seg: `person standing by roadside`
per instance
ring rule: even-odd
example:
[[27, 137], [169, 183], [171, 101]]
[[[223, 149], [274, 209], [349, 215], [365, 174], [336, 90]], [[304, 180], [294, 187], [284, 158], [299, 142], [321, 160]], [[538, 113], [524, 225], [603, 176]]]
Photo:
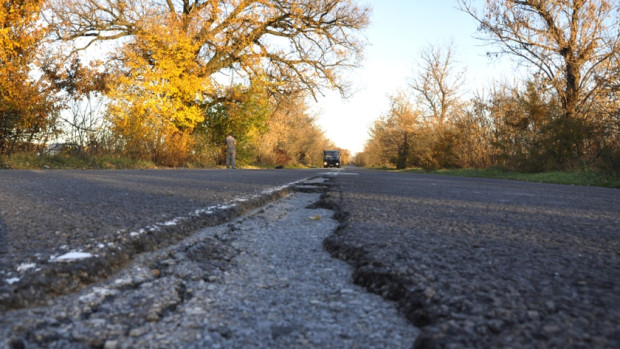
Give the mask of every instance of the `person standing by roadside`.
[[230, 168], [231, 165], [234, 170], [236, 168], [236, 164], [235, 160], [236, 154], [236, 147], [237, 143], [233, 133], [231, 132], [225, 139], [227, 147], [226, 168]]

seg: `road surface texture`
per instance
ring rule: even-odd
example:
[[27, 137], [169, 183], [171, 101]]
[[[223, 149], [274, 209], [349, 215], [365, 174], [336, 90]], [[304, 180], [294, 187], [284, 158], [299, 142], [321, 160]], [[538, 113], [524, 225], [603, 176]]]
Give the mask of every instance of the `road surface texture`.
[[398, 311], [395, 305], [353, 284], [351, 279], [352, 269], [344, 262], [333, 258], [322, 247], [323, 240], [333, 232], [338, 223], [330, 217], [334, 212], [323, 209], [307, 208], [319, 199], [319, 194], [298, 193], [254, 211], [229, 223], [202, 230], [177, 244], [157, 251], [142, 254], [127, 267], [107, 280], [85, 288], [76, 294], [62, 296], [49, 306], [11, 311], [0, 317], [0, 335], [6, 347], [45, 348], [318, 348], [410, 348], [418, 332]]
[[[319, 170], [296, 171], [292, 170], [232, 170], [228, 171], [218, 170], [72, 171], [25, 171], [1, 170], [0, 175], [0, 311], [41, 304], [58, 295], [76, 291], [84, 285], [103, 279], [119, 268], [125, 265], [138, 253], [157, 249], [184, 238], [199, 228], [222, 223], [290, 192], [292, 183], [318, 175]], [[80, 257], [86, 257], [79, 263], [64, 263]]]
[[350, 170], [332, 178], [334, 185], [323, 200], [323, 206], [336, 208], [341, 224], [336, 233], [325, 240], [325, 247], [335, 256], [349, 261], [355, 267], [354, 278], [356, 283], [397, 302], [408, 319], [422, 330], [414, 346], [421, 348], [620, 348], [620, 190], [610, 189], [396, 173], [357, 170], [357, 177]]
[[[354, 348], [475, 348], [620, 347], [620, 199], [619, 190], [386, 172], [350, 168], [345, 170], [269, 171], [180, 170], [160, 171], [2, 171], [0, 180], [0, 348], [131, 348], [135, 347], [188, 348], [308, 348], [315, 347]], [[375, 294], [363, 292], [352, 281]], [[349, 264], [328, 257], [328, 252]]]

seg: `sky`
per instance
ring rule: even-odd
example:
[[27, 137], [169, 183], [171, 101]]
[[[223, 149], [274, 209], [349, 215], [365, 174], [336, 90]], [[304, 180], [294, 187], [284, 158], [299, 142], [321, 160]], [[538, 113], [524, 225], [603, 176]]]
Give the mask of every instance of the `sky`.
[[466, 88], [472, 92], [494, 80], [503, 78], [511, 70], [507, 60], [493, 61], [486, 57], [486, 52], [491, 49], [487, 43], [475, 38], [481, 36], [476, 32], [477, 24], [471, 16], [459, 10], [457, 0], [367, 0], [358, 0], [359, 4], [368, 4], [372, 9], [369, 27], [364, 31], [368, 44], [364, 53], [363, 66], [354, 70], [350, 76], [353, 94], [349, 99], [343, 100], [338, 93], [328, 91], [317, 102], [311, 101], [310, 106], [311, 112], [317, 116], [317, 124], [338, 147], [350, 150], [353, 153], [361, 152], [368, 138], [368, 130], [375, 120], [389, 110], [389, 95], [393, 95], [399, 90], [406, 90], [408, 82], [414, 75], [414, 69], [418, 63], [421, 50], [432, 44], [441, 47], [452, 41], [455, 49], [456, 69], [466, 68]]

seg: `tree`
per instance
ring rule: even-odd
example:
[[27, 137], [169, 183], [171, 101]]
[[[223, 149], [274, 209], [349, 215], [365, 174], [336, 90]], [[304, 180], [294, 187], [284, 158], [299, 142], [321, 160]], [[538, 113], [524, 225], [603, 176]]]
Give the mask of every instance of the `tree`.
[[57, 107], [55, 98], [45, 76], [35, 79], [30, 76], [31, 66], [37, 63], [37, 54], [45, 34], [45, 28], [39, 24], [39, 17], [43, 0], [0, 0], [0, 153], [11, 153], [20, 148], [29, 146], [40, 135], [45, 134], [54, 125], [57, 114]]
[[598, 96], [594, 103], [594, 107], [597, 118], [593, 120], [595, 131], [592, 138], [588, 140], [586, 159], [593, 166], [612, 174], [620, 175], [620, 54], [615, 59], [615, 66], [609, 80], [604, 82], [604, 93]]
[[454, 46], [451, 42], [448, 46], [442, 47], [430, 45], [421, 52], [421, 63], [417, 72], [412, 79], [410, 85], [414, 92], [419, 96], [420, 104], [426, 107], [428, 117], [441, 127], [447, 122], [449, 117], [456, 113], [460, 112], [462, 105], [460, 98], [461, 89], [464, 82], [465, 74], [464, 70], [456, 71], [454, 66], [455, 62]]
[[491, 165], [494, 153], [492, 142], [492, 135], [493, 129], [492, 121], [484, 111], [483, 106], [474, 99], [468, 109], [452, 123], [455, 131], [454, 152], [457, 157], [455, 165], [461, 168], [486, 168]]
[[103, 113], [108, 102], [103, 95], [106, 91], [106, 85], [107, 73], [99, 71], [97, 63], [93, 62], [89, 65], [84, 65], [79, 57], [75, 56], [68, 62], [58, 57], [58, 53], [48, 49], [46, 57], [41, 61], [40, 68], [52, 85], [57, 97], [63, 101], [62, 106], [64, 111], [59, 118], [65, 139], [69, 142], [78, 144], [86, 149], [91, 154], [107, 151], [104, 145], [107, 131], [104, 125], [105, 119]]
[[340, 69], [355, 66], [361, 56], [363, 43], [355, 34], [368, 24], [369, 9], [357, 6], [352, 0], [231, 0], [138, 0], [129, 2], [124, 0], [49, 0], [52, 15], [49, 19], [58, 38], [64, 40], [85, 40], [82, 50], [98, 42], [122, 39], [126, 42], [140, 33], [149, 32], [154, 22], [167, 29], [158, 32], [163, 35], [172, 35], [181, 30], [195, 48], [191, 58], [200, 67], [194, 74], [200, 78], [206, 79], [227, 70], [232, 70], [249, 78], [265, 75], [281, 93], [303, 90], [315, 94], [325, 87], [344, 90], [345, 86], [339, 75]]
[[[112, 42], [121, 48], [113, 52], [105, 66], [112, 70], [114, 87], [109, 87], [110, 109], [115, 131], [122, 139], [126, 153], [135, 157], [148, 157], [164, 160], [166, 152], [172, 151], [177, 155], [163, 162], [176, 163], [191, 152], [194, 129], [203, 122], [205, 116], [227, 121], [229, 129], [244, 129], [243, 120], [234, 115], [248, 115], [238, 109], [233, 86], [240, 85], [250, 86], [253, 81], [264, 80], [270, 93], [289, 94], [309, 93], [314, 95], [324, 88], [338, 88], [344, 94], [346, 86], [340, 78], [341, 70], [355, 66], [360, 58], [363, 43], [355, 34], [368, 24], [368, 9], [356, 6], [351, 0], [195, 0], [140, 0], [129, 2], [122, 0], [50, 0], [48, 21], [57, 39], [76, 43], [76, 50], [84, 50], [99, 42]], [[230, 125], [231, 121], [238, 121], [240, 125]]]
[[548, 153], [552, 151], [555, 140], [554, 127], [558, 119], [563, 117], [557, 96], [552, 89], [546, 88], [540, 81], [531, 80], [526, 82], [521, 86], [509, 86], [505, 84], [498, 84], [491, 90], [488, 98], [485, 102], [482, 97], [478, 97], [475, 103], [478, 112], [482, 114], [488, 114], [493, 123], [492, 131], [493, 135], [493, 144], [498, 156], [496, 165], [515, 170], [534, 172], [553, 170], [555, 165]]
[[369, 133], [370, 139], [364, 148], [365, 158], [369, 165], [374, 166], [383, 166], [391, 163], [399, 169], [403, 169], [413, 164], [413, 155], [414, 147], [418, 145], [416, 129], [420, 120], [420, 113], [411, 102], [407, 95], [403, 92], [399, 92], [390, 98], [390, 109], [387, 114], [376, 120]]
[[[259, 146], [258, 141], [259, 137], [267, 131], [267, 123], [272, 112], [272, 100], [264, 80], [259, 78], [250, 82], [249, 86], [237, 85], [232, 86], [222, 92], [218, 99], [209, 101], [205, 107], [205, 118], [196, 130], [196, 136], [203, 139], [201, 143], [207, 142], [211, 152], [217, 153], [216, 162], [223, 162], [225, 158], [225, 149], [223, 140], [232, 131], [238, 143], [237, 148], [237, 163], [244, 164], [253, 162], [256, 158]], [[205, 150], [204, 144], [197, 145]]]
[[135, 158], [146, 158], [160, 164], [175, 166], [182, 164], [188, 158], [192, 144], [191, 134], [197, 125], [204, 120], [204, 113], [198, 102], [202, 94], [210, 92], [210, 85], [194, 74], [200, 68], [194, 58], [194, 53], [198, 48], [183, 31], [173, 30], [163, 32], [164, 28], [174, 28], [182, 24], [173, 18], [165, 17], [144, 26], [131, 42], [123, 47], [119, 54], [124, 59], [113, 68], [114, 82], [108, 93], [110, 100], [109, 111], [115, 132], [122, 137], [126, 154]]
[[309, 114], [307, 105], [303, 95], [288, 96], [272, 100], [272, 108], [273, 112], [268, 121], [266, 132], [258, 138], [259, 164], [273, 164], [281, 166], [290, 165], [300, 165], [322, 167], [323, 149], [333, 149], [334, 145], [325, 136], [323, 132], [316, 124], [316, 118]]
[[499, 44], [500, 54], [514, 55], [534, 67], [556, 91], [563, 110], [562, 117], [555, 125], [556, 142], [554, 152], [558, 162], [565, 166], [582, 151], [588, 134], [588, 119], [596, 117], [592, 112], [592, 104], [603, 90], [605, 81], [609, 81], [613, 72], [613, 62], [618, 58], [620, 47], [620, 26], [619, 5], [617, 1], [607, 0], [486, 0], [485, 12], [482, 16], [471, 4], [470, 0], [459, 0], [462, 9], [468, 13], [480, 23], [480, 29], [492, 43]]
[[395, 143], [397, 151], [395, 162], [397, 169], [404, 169], [411, 164], [410, 154], [414, 145], [414, 133], [417, 121], [419, 116], [413, 105], [409, 100], [405, 94], [401, 92], [394, 96], [390, 97], [390, 110], [388, 120], [388, 125], [393, 129], [392, 142]]
[[417, 96], [420, 107], [425, 110], [427, 123], [424, 128], [428, 131], [420, 135], [418, 152], [419, 162], [422, 166], [431, 168], [442, 167], [457, 167], [457, 156], [454, 149], [456, 140], [457, 131], [454, 126], [454, 122], [462, 117], [464, 113], [465, 106], [461, 99], [461, 91], [465, 76], [465, 70], [456, 70], [455, 65], [455, 54], [454, 47], [451, 43], [443, 47], [431, 45], [421, 52], [421, 61], [418, 71], [411, 80], [410, 87]]
[[369, 138], [365, 145], [362, 153], [357, 157], [362, 158], [365, 166], [386, 166], [391, 164], [392, 160], [396, 158], [397, 151], [388, 140], [390, 135], [390, 131], [387, 127], [387, 121], [385, 116], [382, 116], [375, 120], [369, 131]]

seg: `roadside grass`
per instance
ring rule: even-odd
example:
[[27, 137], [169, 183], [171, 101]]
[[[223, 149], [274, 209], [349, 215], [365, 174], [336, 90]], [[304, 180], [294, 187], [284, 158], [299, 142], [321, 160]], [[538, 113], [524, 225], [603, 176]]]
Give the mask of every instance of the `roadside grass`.
[[[133, 160], [128, 158], [110, 155], [82, 156], [63, 153], [56, 155], [39, 155], [23, 152], [25, 153], [16, 153], [9, 156], [4, 155], [0, 155], [0, 169], [44, 170], [49, 169], [154, 169], [160, 167], [149, 161]], [[297, 169], [310, 168], [299, 164], [294, 164], [281, 167], [267, 164], [251, 165], [238, 163], [238, 168], [249, 169], [273, 169], [278, 168]], [[208, 166], [198, 163], [189, 163], [181, 168], [225, 168], [225, 166]]]
[[0, 156], [0, 168], [9, 169], [110, 169], [151, 169], [156, 167], [152, 162], [144, 161], [138, 161], [127, 158], [111, 156], [91, 156], [87, 157], [73, 156], [69, 154], [47, 155], [38, 155], [30, 153], [17, 153], [10, 156]]
[[524, 173], [509, 171], [497, 168], [481, 169], [456, 169], [426, 170], [419, 168], [400, 170], [382, 168], [380, 169], [402, 172], [435, 174], [457, 176], [486, 178], [503, 179], [530, 182], [549, 183], [571, 185], [607, 187], [612, 188], [620, 188], [620, 178], [609, 175], [601, 172], [591, 171], [582, 171], [566, 172], [558, 171], [538, 173]]

